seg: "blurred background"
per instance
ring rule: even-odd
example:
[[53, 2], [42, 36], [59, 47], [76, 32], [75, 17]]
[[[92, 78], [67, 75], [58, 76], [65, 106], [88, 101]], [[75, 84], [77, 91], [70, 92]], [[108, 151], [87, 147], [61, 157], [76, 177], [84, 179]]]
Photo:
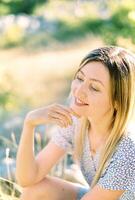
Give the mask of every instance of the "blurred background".
[[[68, 95], [70, 90], [70, 85], [75, 72], [82, 58], [92, 49], [105, 45], [116, 45], [125, 47], [135, 52], [135, 0], [0, 0], [0, 176], [1, 178], [0, 199], [16, 199], [19, 194], [20, 189], [15, 182], [14, 174], [15, 170], [15, 158], [24, 118], [28, 111], [54, 102], [66, 104]], [[47, 127], [42, 126], [37, 129], [35, 137], [36, 149], [37, 152], [46, 144], [45, 133], [51, 134], [54, 127], [47, 126]], [[70, 159], [70, 155], [67, 161], [67, 157], [55, 172], [62, 171], [59, 176], [63, 176], [63, 171]], [[77, 167], [72, 164], [72, 170], [65, 172], [69, 175], [71, 172], [75, 173]], [[79, 181], [85, 184], [81, 178], [78, 178]], [[76, 174], [76, 177], [81, 177], [81, 175]]]

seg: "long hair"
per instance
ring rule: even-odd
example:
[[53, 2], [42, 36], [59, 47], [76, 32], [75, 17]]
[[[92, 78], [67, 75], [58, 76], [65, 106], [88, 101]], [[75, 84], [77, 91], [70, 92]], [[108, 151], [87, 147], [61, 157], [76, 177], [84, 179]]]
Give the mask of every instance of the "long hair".
[[[127, 126], [130, 120], [133, 113], [135, 101], [135, 58], [134, 54], [123, 48], [118, 47], [114, 46], [109, 47], [104, 47], [96, 49], [90, 52], [82, 61], [77, 72], [82, 68], [89, 62], [94, 61], [100, 62], [108, 69], [110, 76], [111, 92], [111, 96], [113, 111], [114, 112], [112, 121], [111, 122], [111, 127], [109, 136], [101, 153], [100, 157], [100, 161], [94, 178], [90, 187], [94, 187], [98, 181], [108, 162], [111, 157], [115, 151], [116, 147], [121, 139], [127, 132]], [[75, 156], [78, 160], [81, 158], [83, 151], [83, 147], [84, 141], [88, 126], [89, 126], [89, 122], [87, 118], [82, 117], [80, 121], [79, 133], [77, 129], [75, 136]], [[117, 107], [115, 110], [115, 103]]]

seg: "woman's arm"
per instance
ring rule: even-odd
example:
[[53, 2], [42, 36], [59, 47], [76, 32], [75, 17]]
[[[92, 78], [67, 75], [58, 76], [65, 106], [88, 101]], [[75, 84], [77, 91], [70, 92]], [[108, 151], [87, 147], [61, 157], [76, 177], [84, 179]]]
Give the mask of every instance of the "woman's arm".
[[33, 182], [34, 177], [37, 172], [37, 164], [35, 163], [34, 152], [34, 128], [30, 126], [24, 124], [23, 130], [22, 133], [18, 150], [17, 154], [16, 165], [16, 178], [18, 183], [22, 186], [26, 186]]
[[52, 142], [51, 142], [38, 154], [36, 158], [35, 159], [34, 150], [34, 130], [37, 125], [41, 124], [54, 123], [62, 127], [66, 127], [72, 123], [71, 114], [71, 110], [60, 105], [55, 104], [45, 108], [39, 109], [36, 110], [31, 112], [27, 115], [25, 120], [18, 150], [17, 157], [16, 180], [17, 178], [18, 183], [23, 186], [27, 186], [32, 185], [39, 181], [47, 175], [50, 170], [59, 159], [64, 155], [65, 151], [61, 148], [56, 145]]
[[118, 200], [120, 197], [124, 192], [123, 190], [109, 190], [101, 188], [99, 185], [96, 185], [93, 189], [84, 196], [81, 200]]

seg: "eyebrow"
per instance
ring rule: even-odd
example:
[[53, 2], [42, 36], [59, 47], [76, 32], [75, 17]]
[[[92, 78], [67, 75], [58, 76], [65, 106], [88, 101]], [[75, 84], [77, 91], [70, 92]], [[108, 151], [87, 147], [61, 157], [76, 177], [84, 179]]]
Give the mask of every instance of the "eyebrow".
[[[102, 84], [103, 87], [104, 85], [102, 82], [102, 81], [99, 80], [94, 78], [89, 78], [89, 80], [99, 82], [101, 84]], [[81, 70], [79, 72], [78, 70], [78, 74], [80, 72], [85, 76], [84, 72]]]

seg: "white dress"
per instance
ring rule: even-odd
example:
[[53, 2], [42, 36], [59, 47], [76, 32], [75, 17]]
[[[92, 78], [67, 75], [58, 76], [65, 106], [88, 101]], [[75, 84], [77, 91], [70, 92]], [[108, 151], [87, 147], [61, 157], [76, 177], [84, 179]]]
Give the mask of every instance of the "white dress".
[[[108, 163], [108, 164], [106, 168], [102, 174], [97, 184], [101, 187], [105, 189], [112, 190], [123, 190], [125, 191], [121, 197], [120, 196], [119, 200], [135, 200], [135, 140], [133, 136], [129, 134], [127, 136], [123, 136], [123, 137], [117, 146], [115, 152]], [[92, 158], [90, 150], [90, 145], [88, 141], [88, 136], [86, 136], [83, 148], [83, 152], [82, 156], [80, 160], [80, 168], [83, 175], [88, 184], [91, 185], [91, 183], [95, 174], [99, 159], [100, 153], [101, 152], [97, 152], [93, 159]], [[74, 140], [75, 128], [78, 122], [77, 118], [73, 117], [73, 125], [66, 128], [58, 128], [50, 140], [60, 147], [65, 150], [68, 151], [74, 150]]]

